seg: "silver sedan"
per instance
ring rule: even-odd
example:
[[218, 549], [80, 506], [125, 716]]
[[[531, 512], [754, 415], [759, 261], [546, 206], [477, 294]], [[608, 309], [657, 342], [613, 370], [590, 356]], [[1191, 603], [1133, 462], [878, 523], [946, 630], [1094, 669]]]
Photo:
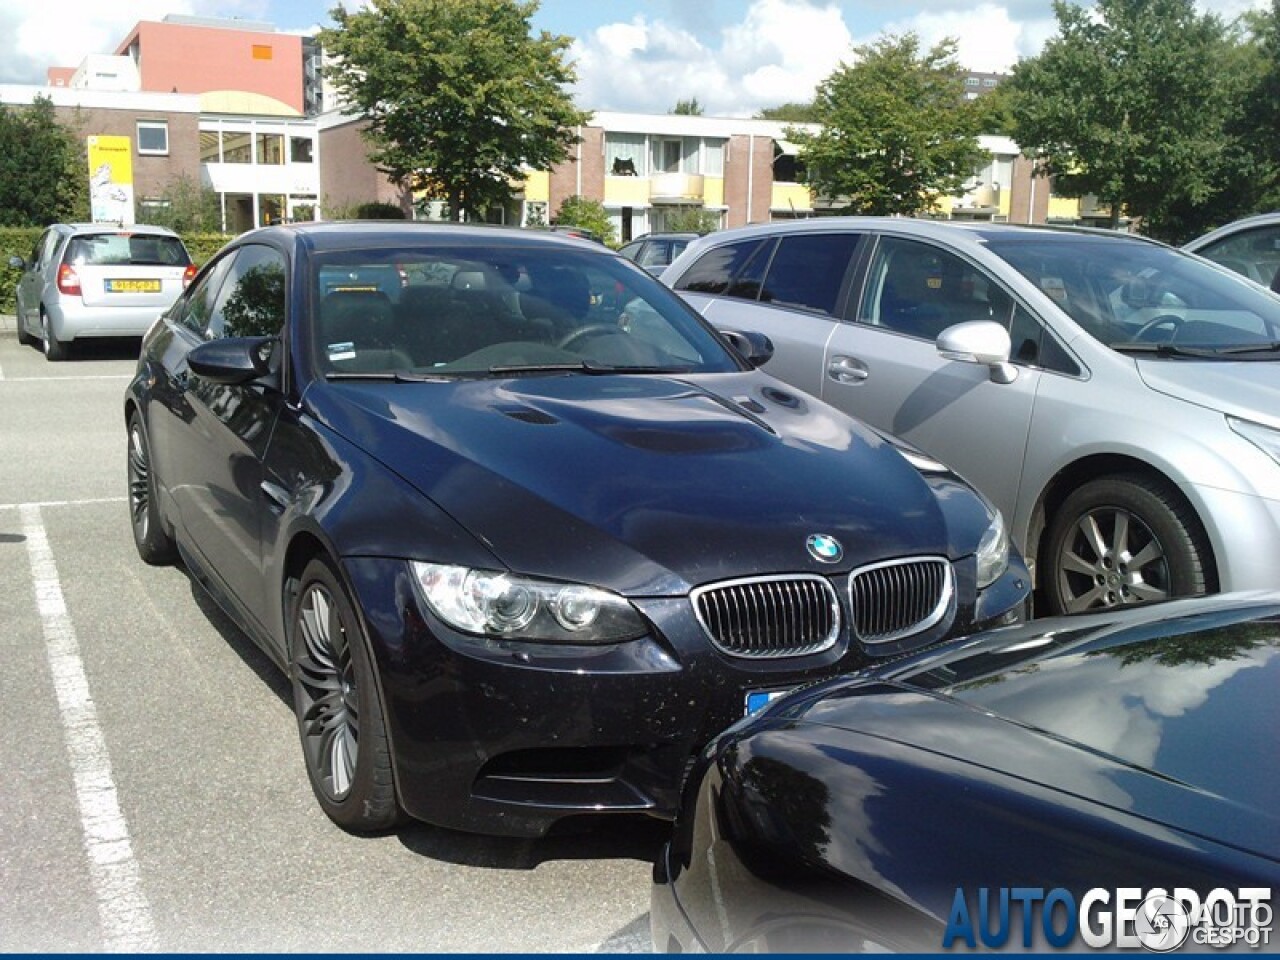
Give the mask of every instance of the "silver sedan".
[[720, 328], [764, 332], [777, 349], [767, 371], [911, 443], [961, 472], [1009, 517], [1011, 534], [1036, 569], [1039, 611], [1064, 612], [1116, 606], [1208, 592], [1276, 586], [1280, 572], [1280, 299], [1225, 268], [1160, 244], [1120, 233], [872, 218], [829, 218], [728, 230], [697, 241], [661, 277]]

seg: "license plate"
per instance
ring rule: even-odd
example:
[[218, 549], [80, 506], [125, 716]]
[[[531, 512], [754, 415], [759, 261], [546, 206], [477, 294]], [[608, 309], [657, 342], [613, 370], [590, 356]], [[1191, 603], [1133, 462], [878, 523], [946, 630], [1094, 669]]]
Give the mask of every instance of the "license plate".
[[770, 702], [790, 692], [790, 688], [770, 691], [751, 691], [746, 694], [744, 715], [751, 715], [762, 709]]
[[104, 284], [107, 293], [159, 293], [163, 287], [160, 279], [107, 279]]

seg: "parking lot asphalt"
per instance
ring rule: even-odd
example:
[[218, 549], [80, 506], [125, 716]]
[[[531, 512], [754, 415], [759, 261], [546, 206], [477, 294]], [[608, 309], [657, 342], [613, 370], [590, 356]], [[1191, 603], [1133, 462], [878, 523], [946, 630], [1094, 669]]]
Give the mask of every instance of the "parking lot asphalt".
[[0, 833], [0, 951], [216, 951], [647, 952], [650, 863], [664, 834], [659, 824], [619, 821], [535, 841], [474, 837], [416, 824], [377, 838], [347, 835], [330, 823], [310, 796], [286, 684], [272, 665], [214, 606], [180, 568], [147, 568], [134, 552], [126, 514], [123, 398], [138, 342], [96, 344], [69, 363], [47, 364], [37, 349], [18, 346], [11, 317], [0, 319], [0, 636], [6, 666], [0, 709], [0, 764], [8, 779]]

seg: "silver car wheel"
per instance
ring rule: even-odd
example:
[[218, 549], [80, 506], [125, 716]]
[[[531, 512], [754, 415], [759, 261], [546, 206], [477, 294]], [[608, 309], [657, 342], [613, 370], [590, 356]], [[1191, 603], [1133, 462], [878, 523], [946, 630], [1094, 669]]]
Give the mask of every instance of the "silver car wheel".
[[1073, 532], [1060, 557], [1057, 573], [1060, 591], [1068, 613], [1169, 599], [1170, 572], [1164, 548], [1149, 527], [1136, 515], [1120, 508], [1098, 508], [1078, 518]]

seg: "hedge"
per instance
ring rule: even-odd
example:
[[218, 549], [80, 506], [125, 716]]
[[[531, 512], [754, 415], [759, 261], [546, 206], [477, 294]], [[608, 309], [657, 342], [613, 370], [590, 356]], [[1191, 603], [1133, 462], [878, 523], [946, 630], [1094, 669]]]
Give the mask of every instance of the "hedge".
[[[38, 227], [0, 227], [0, 314], [13, 315], [16, 308], [14, 292], [20, 271], [8, 266], [9, 257], [16, 255], [26, 259], [30, 257], [43, 230]], [[231, 235], [202, 233], [198, 234], [183, 234], [182, 238], [194, 262], [200, 266], [207, 262], [231, 239]]]

